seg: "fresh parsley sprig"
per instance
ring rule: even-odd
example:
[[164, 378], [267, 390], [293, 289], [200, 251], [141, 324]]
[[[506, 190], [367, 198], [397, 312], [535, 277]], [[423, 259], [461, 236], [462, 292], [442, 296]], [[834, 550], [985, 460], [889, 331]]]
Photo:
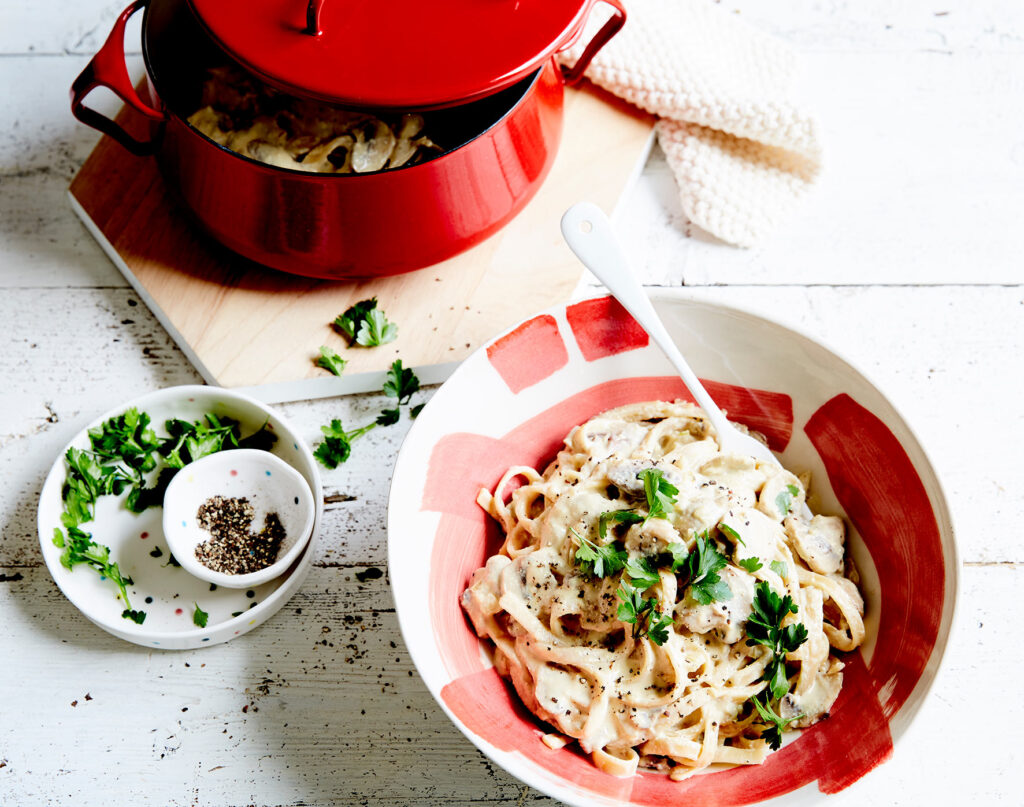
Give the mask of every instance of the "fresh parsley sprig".
[[599, 533], [602, 538], [607, 538], [608, 523], [613, 522], [631, 524], [636, 523], [640, 523], [644, 521], [644, 517], [632, 510], [614, 510], [602, 513], [599, 517]]
[[[347, 432], [340, 419], [333, 419], [330, 424], [320, 427], [325, 439], [314, 449], [314, 455], [322, 465], [330, 469], [336, 468], [351, 456], [351, 442], [377, 427], [393, 425], [399, 421], [402, 407], [409, 404], [411, 398], [420, 388], [420, 381], [412, 369], [403, 367], [401, 359], [397, 359], [389, 367], [383, 389], [384, 395], [397, 400], [397, 407], [382, 410], [373, 422]], [[420, 410], [422, 406], [412, 408], [413, 417]]]
[[666, 480], [661, 469], [651, 468], [639, 472], [636, 477], [643, 482], [648, 513], [644, 515], [631, 509], [606, 511], [599, 516], [599, 534], [606, 539], [609, 522], [630, 524], [645, 523], [652, 518], [667, 519], [670, 509], [675, 503], [678, 489]]
[[91, 450], [85, 452], [70, 448], [66, 456], [68, 472], [63, 492], [65, 511], [62, 521], [67, 526], [77, 525], [92, 519], [95, 500], [100, 495], [119, 495], [126, 489], [130, 490], [127, 502], [129, 509], [139, 513], [153, 503], [145, 494], [145, 474], [156, 468], [164, 442], [159, 439], [151, 428], [149, 415], [131, 407], [123, 414], [109, 419], [100, 425], [89, 430]]
[[316, 358], [315, 364], [320, 367], [327, 370], [335, 376], [341, 376], [347, 363], [338, 353], [328, 346], [324, 345], [319, 347], [320, 352], [320, 356]]
[[126, 475], [120, 465], [103, 465], [94, 453], [77, 449], [72, 447], [64, 454], [68, 472], [61, 492], [65, 507], [61, 519], [65, 527], [74, 527], [93, 519], [95, 502], [100, 496], [110, 494], [120, 494], [126, 485], [135, 481], [132, 475]]
[[638, 557], [626, 561], [625, 568], [627, 573], [632, 581], [639, 584], [639, 590], [644, 591], [660, 582], [660, 575], [658, 571], [649, 559], [645, 557]]
[[763, 705], [756, 696], [751, 698], [756, 710], [768, 727], [761, 732], [761, 737], [768, 742], [769, 746], [772, 750], [778, 750], [781, 746], [782, 739], [781, 734], [788, 728], [789, 724], [801, 718], [803, 714], [788, 718], [783, 718], [776, 714], [767, 698]]
[[[393, 362], [388, 371], [383, 387], [383, 391], [386, 396], [397, 399], [397, 407], [383, 411], [376, 421], [380, 425], [392, 425], [400, 420], [400, 407], [409, 403], [411, 398], [420, 388], [420, 381], [411, 368], [404, 368], [401, 358]], [[414, 408], [413, 417], [417, 416], [422, 406]]]
[[678, 488], [666, 480], [662, 469], [650, 468], [638, 473], [637, 478], [643, 481], [648, 511], [644, 521], [654, 518], [667, 519], [670, 511], [676, 503], [676, 497], [679, 492]]
[[674, 624], [671, 615], [662, 613], [657, 609], [658, 603], [656, 597], [644, 598], [642, 590], [633, 586], [629, 580], [624, 576], [616, 593], [621, 601], [617, 610], [617, 615], [621, 622], [633, 625], [632, 635], [634, 640], [645, 636], [660, 647], [669, 639], [669, 628]]
[[194, 603], [195, 609], [193, 615], [193, 623], [197, 626], [201, 628], [207, 627], [209, 615], [208, 613], [201, 609], [198, 603]]
[[351, 442], [379, 425], [375, 422], [351, 431], [346, 431], [340, 419], [332, 419], [330, 424], [321, 426], [321, 431], [324, 435], [324, 439], [313, 452], [315, 457], [326, 467], [332, 469], [345, 462], [351, 454]]
[[717, 549], [706, 531], [696, 536], [694, 548], [685, 555], [673, 560], [672, 571], [682, 574], [681, 587], [689, 586], [691, 596], [701, 605], [708, 605], [716, 601], [723, 601], [731, 599], [733, 595], [729, 586], [718, 574], [727, 564], [727, 559]]
[[601, 578], [609, 576], [622, 570], [628, 559], [628, 554], [625, 550], [619, 549], [616, 543], [601, 545], [596, 545], [570, 527], [570, 531], [580, 544], [574, 556], [577, 563], [588, 576]]
[[58, 528], [54, 529], [53, 544], [63, 550], [60, 559], [61, 564], [71, 572], [76, 564], [84, 563], [117, 585], [125, 608], [122, 612], [122, 618], [130, 619], [138, 624], [142, 624], [146, 617], [146, 612], [132, 609], [126, 588], [134, 582], [131, 577], [122, 575], [116, 562], [110, 561], [110, 548], [98, 544], [92, 540], [92, 536], [75, 526], [68, 526], [66, 535]]
[[677, 541], [668, 544], [666, 549], [658, 559], [659, 565], [667, 567], [674, 573], [676, 573], [683, 569], [690, 554], [684, 542]]
[[377, 297], [357, 302], [332, 322], [336, 329], [348, 339], [350, 345], [358, 345], [366, 347], [379, 346], [393, 341], [397, 338], [398, 326], [388, 320], [384, 312], [378, 306]]
[[782, 627], [782, 622], [788, 614], [797, 614], [799, 609], [788, 594], [782, 597], [775, 593], [765, 581], [756, 584], [752, 612], [747, 622], [747, 646], [762, 645], [769, 648], [771, 655], [761, 679], [767, 681], [773, 699], [782, 698], [790, 689], [785, 667], [785, 656], [799, 648], [807, 639], [808, 634], [804, 624], [795, 623]]
[[736, 561], [737, 564], [748, 572], [753, 573], [757, 571], [763, 567], [763, 564], [758, 557], [751, 557]]
[[150, 418], [148, 414], [133, 407], [121, 415], [109, 419], [97, 427], [90, 429], [88, 433], [93, 452], [104, 462], [119, 461], [134, 469], [144, 471], [152, 470], [156, 466], [155, 452], [162, 442], [150, 427]]
[[360, 325], [356, 337], [356, 343], [365, 347], [379, 346], [393, 341], [397, 338], [398, 326], [389, 321], [382, 310], [375, 307], [367, 312], [366, 317]]
[[254, 434], [242, 439], [240, 422], [229, 417], [207, 413], [202, 420], [193, 422], [177, 419], [166, 421], [165, 426], [170, 436], [160, 447], [160, 452], [168, 466], [178, 469], [203, 457], [225, 450], [237, 448], [252, 448], [269, 450], [276, 441], [276, 435], [269, 429], [267, 421]]

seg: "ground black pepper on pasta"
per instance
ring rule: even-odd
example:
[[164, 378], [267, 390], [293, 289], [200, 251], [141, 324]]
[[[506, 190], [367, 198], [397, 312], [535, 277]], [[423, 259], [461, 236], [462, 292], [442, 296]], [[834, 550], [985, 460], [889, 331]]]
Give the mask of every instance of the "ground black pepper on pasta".
[[273, 564], [277, 557], [281, 544], [286, 537], [286, 532], [277, 513], [266, 513], [263, 529], [257, 533], [251, 530], [255, 515], [254, 508], [246, 498], [227, 498], [218, 495], [210, 498], [199, 507], [196, 518], [199, 526], [211, 534], [211, 538], [195, 547], [195, 558], [206, 567], [218, 572], [235, 575], [256, 572]]

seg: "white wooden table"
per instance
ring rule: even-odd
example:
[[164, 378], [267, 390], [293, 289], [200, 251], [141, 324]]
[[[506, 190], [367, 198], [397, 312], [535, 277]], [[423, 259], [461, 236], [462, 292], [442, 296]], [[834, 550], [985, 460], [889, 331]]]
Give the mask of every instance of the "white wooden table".
[[[152, 652], [126, 644], [90, 625], [59, 593], [40, 560], [34, 512], [44, 473], [69, 437], [102, 410], [148, 389], [201, 380], [70, 212], [63, 193], [96, 137], [68, 114], [67, 88], [106, 35], [124, 0], [58, 0], [37, 4], [0, 0], [0, 631], [0, 802], [4, 805], [551, 804], [492, 765], [451, 725], [417, 678], [399, 636], [386, 576], [360, 583], [358, 572], [385, 564], [384, 510], [388, 478], [405, 426], [375, 431], [362, 440], [349, 463], [324, 476], [329, 494], [341, 494], [326, 512], [324, 549], [303, 589], [269, 624], [228, 644], [196, 652]], [[1024, 644], [1017, 636], [1024, 555], [1024, 407], [1024, 77], [1024, 6], [1011, 0], [867, 0], [857, 3], [723, 1], [723, 6], [791, 42], [806, 55], [806, 91], [828, 134], [828, 175], [810, 202], [764, 247], [740, 252], [692, 230], [681, 213], [663, 159], [656, 151], [618, 219], [648, 283], [758, 309], [817, 335], [866, 370], [906, 414], [940, 470], [958, 526], [964, 564], [959, 617], [943, 671], [915, 726], [887, 763], [832, 804], [1023, 804], [1017, 773], [1024, 762]], [[373, 395], [283, 406], [312, 442], [327, 419], [364, 420], [382, 405]]]

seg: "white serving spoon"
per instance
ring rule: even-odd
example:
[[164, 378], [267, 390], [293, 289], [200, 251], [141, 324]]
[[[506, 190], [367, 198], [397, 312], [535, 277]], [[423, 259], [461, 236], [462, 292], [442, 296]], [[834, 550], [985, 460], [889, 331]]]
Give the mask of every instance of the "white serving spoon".
[[[568, 245], [585, 266], [597, 277], [658, 345], [673, 365], [717, 432], [719, 443], [723, 451], [749, 455], [760, 461], [781, 467], [781, 463], [767, 446], [758, 440], [737, 430], [729, 421], [705, 389], [674, 343], [654, 309], [645, 291], [636, 278], [604, 212], [595, 203], [583, 202], [570, 207], [561, 219], [561, 230]], [[805, 503], [802, 514], [809, 519], [811, 515]]]

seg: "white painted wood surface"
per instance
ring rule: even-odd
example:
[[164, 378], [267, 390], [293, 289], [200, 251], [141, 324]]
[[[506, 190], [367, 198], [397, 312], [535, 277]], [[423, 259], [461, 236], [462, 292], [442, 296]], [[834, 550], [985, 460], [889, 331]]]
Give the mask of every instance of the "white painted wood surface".
[[[96, 138], [69, 115], [66, 88], [107, 33], [123, 3], [92, 0], [0, 3], [0, 493], [0, 805], [551, 804], [490, 764], [451, 725], [418, 680], [399, 636], [385, 577], [360, 583], [357, 572], [385, 564], [384, 508], [389, 475], [405, 426], [370, 433], [348, 464], [324, 476], [329, 492], [345, 497], [326, 512], [324, 549], [309, 579], [293, 601], [264, 627], [229, 644], [195, 652], [153, 653], [118, 641], [90, 625], [59, 593], [41, 564], [33, 520], [44, 472], [67, 439], [90, 418], [119, 401], [157, 387], [200, 379], [71, 214], [63, 198], [66, 185]], [[820, 2], [816, 0], [721, 3], [806, 53], [805, 96], [821, 115], [828, 137], [828, 175], [813, 198], [767, 245], [747, 252], [728, 248], [687, 226], [662, 157], [655, 152], [618, 222], [649, 285], [686, 286], [694, 296], [752, 307], [819, 336], [867, 371], [903, 410], [938, 466], [954, 511], [965, 565], [958, 623], [936, 688], [894, 759], [830, 804], [1022, 804], [1017, 774], [1024, 760], [1024, 700], [1019, 679], [1024, 647], [1015, 637], [1024, 555], [1024, 406], [1024, 226], [1024, 7], [1010, 0]], [[283, 406], [311, 441], [328, 418], [367, 419], [382, 403], [371, 395]]]

